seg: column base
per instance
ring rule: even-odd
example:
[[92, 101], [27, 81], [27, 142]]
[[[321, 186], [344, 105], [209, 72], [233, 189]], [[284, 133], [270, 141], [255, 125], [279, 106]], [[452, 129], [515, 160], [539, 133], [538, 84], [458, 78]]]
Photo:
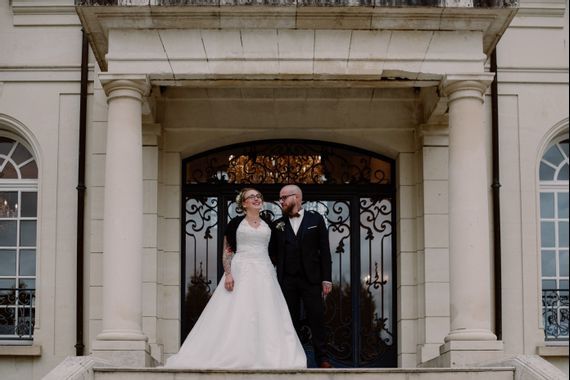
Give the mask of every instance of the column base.
[[453, 331], [452, 331], [446, 336], [444, 340], [445, 342], [456, 341], [496, 341], [498, 337], [489, 330], [485, 329], [458, 329]]
[[122, 329], [120, 330], [106, 330], [97, 335], [96, 341], [147, 341], [148, 339], [141, 331], [135, 330], [128, 330]]
[[154, 361], [150, 354], [150, 348], [148, 342], [141, 340], [95, 340], [92, 344], [92, 355], [96, 357], [111, 363], [115, 366], [124, 367], [150, 367], [154, 365]]
[[441, 367], [463, 367], [475, 365], [480, 363], [500, 359], [504, 354], [504, 346], [502, 341], [493, 340], [495, 341], [450, 341], [440, 346], [440, 356], [434, 359], [434, 366]]

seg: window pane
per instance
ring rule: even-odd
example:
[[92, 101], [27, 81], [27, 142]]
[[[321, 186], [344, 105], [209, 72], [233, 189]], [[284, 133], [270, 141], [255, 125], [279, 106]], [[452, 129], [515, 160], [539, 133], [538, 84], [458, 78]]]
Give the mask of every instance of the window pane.
[[18, 166], [25, 161], [32, 157], [32, 156], [28, 150], [23, 145], [18, 143], [18, 145], [15, 150], [11, 157]]
[[6, 137], [0, 137], [0, 155], [7, 155], [10, 151], [12, 148], [14, 144], [14, 140], [10, 139]]
[[558, 144], [554, 145], [544, 154], [543, 159], [555, 165], [556, 166], [558, 166], [563, 159], [564, 159], [559, 149], [558, 148]]
[[[5, 335], [13, 335], [15, 331], [15, 323], [14, 312], [12, 308], [4, 308], [0, 310], [0, 334]], [[4, 299], [0, 297], [0, 303]]]
[[567, 158], [568, 156], [569, 158], [569, 140], [565, 140], [560, 143], [559, 144], [561, 148], [564, 152]]
[[35, 250], [20, 250], [19, 271], [19, 275], [24, 276], [35, 276], [36, 272], [36, 257]]
[[20, 279], [19, 283], [19, 287], [23, 289], [35, 289], [35, 280], [33, 279]]
[[7, 247], [16, 246], [17, 238], [17, 221], [12, 221], [5, 220], [0, 222], [0, 246]]
[[14, 292], [11, 290], [15, 288], [15, 280], [13, 279], [0, 279], [0, 294], [11, 294]]
[[555, 245], [555, 223], [553, 222], [541, 222], [541, 246], [544, 247], [554, 247]]
[[567, 250], [561, 250], [559, 254], [559, 275], [565, 277], [569, 276], [569, 251]]
[[557, 180], [569, 180], [569, 168], [568, 164], [565, 164], [560, 170], [558, 174]]
[[558, 217], [561, 218], [569, 218], [569, 194], [566, 192], [559, 192], [558, 195]]
[[556, 280], [542, 280], [542, 289], [545, 290], [557, 289], [557, 287]]
[[0, 218], [13, 218], [17, 217], [18, 201], [18, 193], [14, 191], [15, 192], [0, 192]]
[[540, 196], [540, 206], [541, 218], [553, 218], [555, 217], [554, 208], [554, 193], [541, 193]]
[[34, 247], [36, 244], [36, 221], [20, 221], [20, 246]]
[[6, 250], [2, 249], [4, 250], [0, 250], [0, 276], [14, 276], [16, 273], [16, 250]]
[[559, 283], [560, 289], [568, 290], [569, 288], [569, 281], [567, 280], [560, 280]]
[[541, 259], [542, 271], [542, 277], [556, 277], [556, 251], [542, 251]]
[[37, 217], [37, 192], [21, 192], [21, 217]]
[[35, 161], [32, 161], [27, 164], [21, 167], [20, 166], [20, 170], [22, 178], [29, 179], [34, 179], [38, 177], [38, 172], [37, 165]]
[[559, 235], [558, 242], [559, 247], [564, 248], [569, 247], [569, 223], [567, 222], [559, 222], [558, 228], [559, 227], [558, 231]]
[[546, 163], [541, 162], [539, 172], [539, 176], [540, 180], [550, 181], [554, 180], [555, 169], [550, 166], [545, 164]]

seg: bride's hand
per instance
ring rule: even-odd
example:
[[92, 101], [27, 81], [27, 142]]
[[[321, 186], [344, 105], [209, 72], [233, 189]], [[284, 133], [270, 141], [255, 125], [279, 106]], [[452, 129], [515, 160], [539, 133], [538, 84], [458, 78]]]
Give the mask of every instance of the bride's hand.
[[228, 274], [227, 275], [226, 273], [224, 286], [226, 290], [231, 291], [233, 290], [234, 286], [234, 281], [233, 277], [231, 273]]

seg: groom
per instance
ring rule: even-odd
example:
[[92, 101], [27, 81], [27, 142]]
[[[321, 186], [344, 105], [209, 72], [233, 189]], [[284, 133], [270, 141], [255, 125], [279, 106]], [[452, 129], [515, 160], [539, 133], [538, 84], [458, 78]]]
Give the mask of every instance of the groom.
[[302, 191], [297, 185], [286, 185], [280, 190], [279, 201], [284, 215], [275, 221], [273, 226], [275, 232], [270, 243], [270, 254], [276, 266], [278, 279], [288, 306], [295, 327], [299, 329], [300, 305], [302, 300], [312, 334], [312, 343], [314, 348], [316, 361], [320, 368], [332, 368], [326, 353], [326, 339], [324, 325], [324, 316], [323, 297], [329, 294], [332, 288], [331, 275], [331, 258], [327, 228], [323, 217], [318, 213], [302, 210]]

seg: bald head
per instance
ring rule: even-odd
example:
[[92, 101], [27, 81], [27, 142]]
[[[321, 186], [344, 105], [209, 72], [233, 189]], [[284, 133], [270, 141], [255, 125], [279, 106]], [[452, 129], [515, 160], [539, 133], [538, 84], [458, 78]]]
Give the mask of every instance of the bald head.
[[288, 215], [292, 215], [299, 212], [301, 210], [302, 198], [302, 191], [297, 185], [291, 184], [283, 187], [280, 191], [279, 195], [279, 199], [282, 210], [284, 214]]
[[283, 187], [280, 193], [286, 193], [288, 194], [293, 193], [297, 194], [299, 201], [302, 201], [302, 191], [299, 186], [298, 186], [294, 184], [290, 184]]

